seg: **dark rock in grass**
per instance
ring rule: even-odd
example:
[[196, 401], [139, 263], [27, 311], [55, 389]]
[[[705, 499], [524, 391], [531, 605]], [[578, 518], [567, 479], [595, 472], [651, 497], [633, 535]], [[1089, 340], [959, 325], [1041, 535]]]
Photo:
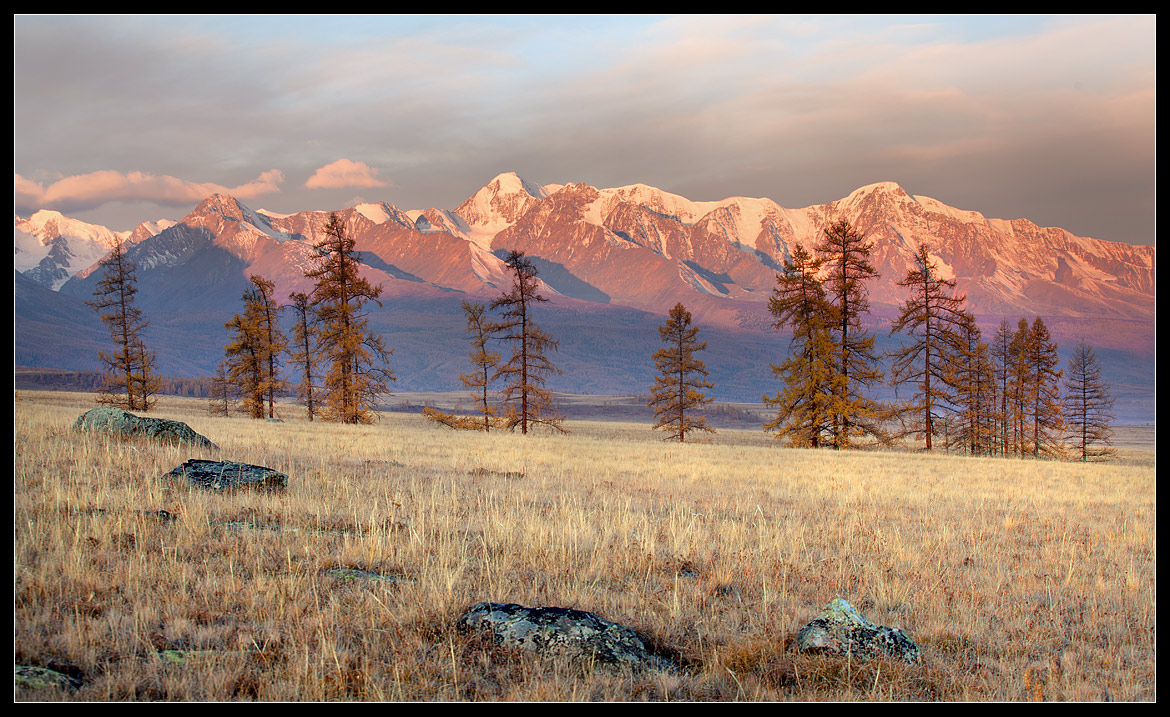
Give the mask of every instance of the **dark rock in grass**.
[[822, 653], [851, 658], [864, 662], [875, 656], [884, 655], [900, 659], [908, 663], [917, 663], [920, 659], [920, 652], [915, 643], [900, 629], [876, 625], [865, 618], [845, 600], [838, 598], [830, 602], [819, 615], [797, 632], [797, 646], [800, 651]]
[[58, 671], [43, 667], [14, 665], [14, 686], [35, 690], [56, 688], [66, 690], [73, 690], [79, 688], [82, 684], [80, 680]]
[[519, 605], [483, 602], [472, 606], [457, 622], [458, 629], [469, 632], [481, 631], [489, 633], [496, 644], [505, 647], [533, 651], [545, 658], [559, 658], [590, 665], [599, 664], [615, 668], [673, 670], [674, 666], [649, 650], [641, 637], [634, 630], [585, 611], [554, 607], [524, 607]]
[[125, 437], [143, 437], [170, 443], [188, 443], [196, 447], [216, 449], [217, 446], [182, 422], [159, 418], [140, 417], [118, 408], [106, 407], [98, 407], [84, 413], [74, 423], [74, 431], [104, 432]]
[[165, 477], [185, 478], [192, 485], [216, 491], [224, 491], [243, 488], [267, 490], [278, 490], [287, 487], [288, 476], [266, 467], [228, 461], [219, 461], [192, 459], [166, 473]]

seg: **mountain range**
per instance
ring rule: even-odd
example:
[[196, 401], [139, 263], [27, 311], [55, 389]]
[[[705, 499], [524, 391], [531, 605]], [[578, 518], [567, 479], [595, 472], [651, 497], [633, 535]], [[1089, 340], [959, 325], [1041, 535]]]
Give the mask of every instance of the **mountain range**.
[[[337, 211], [363, 257], [363, 275], [383, 288], [382, 305], [371, 318], [398, 352], [395, 364], [400, 389], [447, 390], [458, 388], [458, 373], [467, 369], [459, 303], [465, 298], [488, 302], [511, 284], [502, 258], [510, 250], [524, 251], [535, 263], [550, 299], [543, 322], [563, 340], [560, 356], [564, 375], [553, 381], [554, 388], [584, 392], [643, 392], [650, 381], [649, 359], [663, 315], [680, 300], [694, 315], [712, 346], [708, 358], [721, 399], [753, 400], [775, 388], [767, 363], [779, 363], [786, 337], [771, 330], [767, 303], [780, 268], [798, 245], [811, 250], [831, 223], [845, 218], [875, 244], [871, 259], [881, 278], [870, 283], [873, 329], [883, 343], [898, 342], [883, 329], [906, 296], [896, 282], [907, 274], [920, 243], [926, 243], [945, 276], [954, 279], [988, 334], [1002, 318], [1042, 316], [1064, 345], [1084, 338], [1099, 349], [1126, 390], [1152, 386], [1155, 303], [1155, 249], [1076, 236], [1064, 229], [1040, 227], [1025, 219], [994, 219], [907, 192], [893, 181], [867, 185], [836, 201], [797, 209], [784, 208], [771, 199], [734, 197], [718, 201], [695, 201], [641, 184], [601, 190], [585, 184], [539, 185], [508, 172], [494, 178], [455, 209], [402, 210], [387, 202], [362, 204]], [[24, 365], [89, 369], [105, 334], [83, 302], [92, 296], [97, 262], [119, 240], [138, 267], [139, 302], [154, 324], [151, 330], [174, 350], [157, 349], [165, 372], [209, 374], [222, 354], [223, 324], [238, 308], [251, 273], [275, 281], [278, 297], [312, 288], [305, 276], [329, 211], [283, 214], [251, 209], [228, 195], [212, 195], [181, 220], [145, 223], [128, 232], [115, 232], [46, 210], [14, 222], [16, 320], [15, 361]]]

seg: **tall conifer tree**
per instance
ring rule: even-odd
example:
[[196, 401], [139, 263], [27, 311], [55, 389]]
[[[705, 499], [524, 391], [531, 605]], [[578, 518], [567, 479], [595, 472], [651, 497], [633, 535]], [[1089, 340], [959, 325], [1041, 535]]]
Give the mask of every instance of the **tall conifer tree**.
[[652, 358], [659, 372], [651, 389], [651, 398], [648, 405], [654, 409], [656, 421], [654, 428], [668, 431], [668, 438], [684, 442], [686, 434], [693, 431], [714, 432], [713, 428], [707, 426], [705, 416], [694, 416], [694, 411], [712, 400], [702, 390], [712, 388], [713, 384], [706, 378], [709, 374], [704, 363], [694, 355], [707, 348], [707, 343], [696, 340], [700, 328], [692, 325], [692, 314], [679, 302], [671, 311], [665, 324], [659, 327], [660, 338], [666, 346], [653, 354]]
[[258, 275], [251, 275], [250, 280], [253, 285], [252, 297], [255, 302], [261, 331], [260, 339], [261, 353], [264, 364], [264, 388], [268, 410], [268, 418], [275, 418], [274, 405], [275, 395], [284, 391], [285, 383], [280, 377], [280, 357], [287, 347], [287, 339], [281, 330], [279, 323], [279, 306], [274, 297], [275, 283]]
[[962, 449], [971, 455], [991, 453], [996, 443], [995, 408], [995, 375], [989, 348], [985, 342], [972, 314], [963, 312], [955, 330], [960, 342], [959, 351], [951, 367], [950, 381], [954, 387], [954, 400], [956, 412], [956, 430], [952, 436], [950, 446]]
[[323, 416], [344, 423], [371, 422], [376, 415], [373, 410], [380, 396], [389, 394], [389, 384], [395, 377], [389, 366], [389, 354], [381, 336], [369, 331], [367, 305], [372, 302], [380, 306], [381, 287], [373, 287], [359, 272], [360, 255], [355, 249], [355, 241], [348, 233], [341, 218], [334, 212], [323, 230], [324, 237], [315, 245], [321, 260], [318, 266], [306, 272], [306, 276], [316, 280], [312, 296], [319, 333], [319, 344], [323, 349], [321, 356], [329, 366], [323, 381]]
[[474, 371], [468, 374], [460, 374], [460, 380], [464, 387], [470, 389], [475, 397], [478, 411], [482, 414], [482, 430], [489, 432], [496, 415], [496, 408], [489, 399], [492, 377], [501, 359], [501, 355], [488, 349], [488, 343], [498, 331], [498, 327], [487, 317], [485, 305], [464, 300], [462, 305], [467, 321], [466, 330], [472, 345], [472, 351], [468, 354]]
[[1114, 398], [1102, 377], [1100, 363], [1093, 348], [1081, 341], [1075, 348], [1066, 369], [1064, 381], [1064, 412], [1069, 430], [1069, 438], [1077, 455], [1082, 462], [1115, 454], [1115, 450], [1111, 447]]
[[1012, 451], [1021, 457], [1032, 452], [1028, 439], [1027, 427], [1031, 413], [1030, 388], [1034, 384], [1032, 366], [1029, 357], [1028, 349], [1031, 342], [1031, 329], [1026, 319], [1021, 318], [1013, 335], [1008, 351], [1012, 365], [1008, 389], [1009, 395], [1012, 442]]
[[497, 368], [492, 380], [503, 378], [505, 382], [502, 400], [509, 408], [504, 423], [510, 429], [520, 428], [525, 435], [532, 425], [545, 425], [562, 432], [563, 417], [554, 412], [551, 393], [545, 388], [548, 375], [560, 373], [549, 357], [549, 352], [557, 349], [559, 342], [541, 329], [532, 319], [531, 312], [534, 306], [548, 300], [538, 293], [539, 283], [535, 267], [523, 252], [511, 251], [505, 261], [515, 276], [512, 288], [493, 302], [492, 309], [502, 309], [503, 320], [498, 323], [499, 337], [512, 345], [512, 354], [508, 360]]
[[258, 276], [252, 276], [250, 280], [252, 285], [241, 297], [244, 304], [244, 313], [235, 315], [224, 325], [230, 334], [229, 343], [224, 347], [229, 379], [243, 398], [244, 410], [250, 416], [257, 419], [264, 418], [267, 399], [271, 410], [270, 398], [276, 377], [272, 375], [271, 346], [266, 307], [270, 299], [265, 290], [271, 291], [271, 283]]
[[1009, 323], [1005, 317], [1001, 322], [992, 341], [991, 350], [995, 375], [995, 394], [997, 398], [995, 415], [997, 444], [997, 452], [1001, 455], [1009, 455], [1010, 449], [1011, 423], [1009, 405], [1009, 379], [1012, 373], [1013, 359], [1012, 349], [1013, 333]]
[[212, 415], [229, 416], [238, 394], [238, 387], [231, 381], [227, 360], [221, 360], [218, 364], [215, 372], [212, 376], [208, 411]]
[[785, 387], [775, 396], [763, 396], [764, 404], [777, 409], [777, 416], [764, 426], [765, 431], [774, 431], [777, 438], [787, 437], [796, 446], [820, 447], [825, 435], [831, 432], [834, 420], [835, 396], [842, 392], [841, 376], [836, 369], [838, 353], [830, 332], [834, 323], [834, 309], [828, 302], [818, 275], [823, 262], [798, 245], [777, 278], [777, 285], [769, 302], [769, 310], [775, 319], [774, 329], [791, 328], [789, 357], [780, 365], [771, 364], [772, 373], [783, 381]]
[[141, 333], [150, 325], [135, 304], [136, 286], [136, 266], [126, 256], [124, 244], [117, 242], [110, 254], [99, 263], [104, 272], [95, 289], [94, 299], [85, 303], [98, 312], [117, 349], [112, 354], [99, 350], [99, 357], [106, 369], [104, 381], [99, 397], [99, 402], [133, 411], [149, 411], [154, 403], [151, 397], [158, 392], [160, 381], [154, 371], [156, 356], [145, 347]]
[[910, 289], [911, 297], [902, 305], [900, 314], [893, 324], [890, 333], [904, 333], [913, 341], [892, 353], [892, 382], [896, 384], [911, 383], [915, 390], [913, 397], [901, 408], [900, 413], [909, 418], [910, 434], [924, 437], [926, 451], [932, 450], [937, 421], [941, 416], [941, 410], [951, 410], [955, 400], [955, 365], [964, 350], [959, 331], [964, 315], [965, 296], [954, 294], [955, 281], [939, 275], [937, 263], [931, 259], [927, 245], [921, 244], [915, 258], [915, 265], [897, 285]]
[[884, 417], [884, 409], [869, 396], [871, 387], [882, 380], [874, 337], [862, 325], [861, 320], [870, 310], [866, 282], [879, 276], [868, 258], [874, 246], [843, 218], [825, 229], [824, 237], [815, 249], [827, 268], [826, 287], [829, 302], [834, 308], [834, 337], [838, 352], [837, 371], [841, 377], [834, 403], [833, 444], [837, 449], [849, 447], [854, 436], [868, 435], [884, 442], [888, 437], [880, 424]]
[[1063, 415], [1060, 397], [1060, 381], [1063, 371], [1056, 368], [1059, 364], [1057, 345], [1040, 317], [1035, 317], [1026, 353], [1032, 381], [1029, 391], [1031, 409], [1032, 453], [1037, 457], [1042, 454], [1058, 457], [1063, 454], [1062, 442], [1064, 427]]
[[287, 348], [294, 365], [298, 367], [300, 378], [297, 388], [298, 397], [305, 405], [309, 421], [313, 422], [317, 407], [316, 396], [317, 382], [319, 378], [317, 374], [317, 332], [315, 324], [311, 298], [302, 292], [296, 292], [289, 296], [294, 315], [293, 334]]

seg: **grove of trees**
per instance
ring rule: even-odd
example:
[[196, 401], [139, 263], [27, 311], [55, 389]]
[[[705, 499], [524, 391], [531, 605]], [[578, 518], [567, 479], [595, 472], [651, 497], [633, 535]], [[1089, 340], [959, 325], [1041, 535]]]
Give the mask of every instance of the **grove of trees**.
[[819, 446], [825, 443], [839, 449], [850, 447], [858, 437], [866, 436], [884, 443], [890, 439], [883, 425], [889, 411], [870, 396], [871, 388], [883, 378], [873, 336], [861, 322], [869, 312], [867, 281], [879, 277], [868, 259], [873, 246], [844, 219], [826, 227], [822, 241], [815, 248], [815, 257], [798, 247], [777, 278], [777, 285], [769, 305], [777, 329], [791, 327], [793, 356], [772, 370], [784, 380], [785, 389], [773, 397], [765, 397], [765, 403], [778, 409], [776, 418], [764, 427], [780, 437], [788, 436], [797, 445]]
[[868, 311], [867, 281], [877, 276], [867, 261], [871, 247], [846, 221], [829, 226], [814, 255], [797, 245], [783, 266], [769, 304], [775, 329], [790, 331], [789, 354], [771, 369], [784, 386], [776, 395], [762, 398], [777, 414], [763, 428], [797, 446], [845, 448], [861, 435], [881, 444], [896, 438], [918, 439], [928, 451], [938, 446], [972, 455], [1063, 456], [1067, 439], [1073, 438], [1083, 461], [1099, 453], [1107, 456], [1112, 402], [1091, 349], [1078, 349], [1070, 363], [1062, 399], [1057, 348], [1041, 318], [1021, 319], [1014, 332], [1005, 318], [989, 345], [950, 276], [944, 275], [925, 244], [919, 246], [909, 271], [897, 284], [909, 292], [890, 331], [906, 337], [901, 347], [889, 354], [891, 385], [909, 388], [909, 394], [884, 407], [868, 397], [868, 389], [883, 377], [873, 341], [861, 320]]
[[[903, 336], [902, 346], [888, 354], [890, 384], [901, 390], [891, 405], [880, 404], [870, 393], [884, 377], [867, 317], [870, 312], [868, 282], [879, 278], [869, 259], [874, 245], [844, 219], [828, 226], [812, 253], [797, 244], [783, 264], [768, 306], [776, 330], [789, 332], [788, 355], [770, 368], [782, 387], [762, 400], [777, 413], [763, 428], [795, 446], [845, 448], [909, 438], [921, 442], [925, 450], [944, 449], [976, 455], [1063, 457], [1071, 451], [1081, 462], [1115, 454], [1111, 446], [1114, 401], [1094, 349], [1082, 342], [1062, 371], [1055, 342], [1041, 317], [1001, 322], [988, 343], [963, 297], [926, 244], [919, 245], [907, 274], [896, 283], [907, 292], [889, 334]], [[254, 274], [242, 297], [243, 309], [224, 325], [230, 336], [217, 371], [207, 384], [211, 412], [227, 414], [238, 401], [252, 418], [275, 417], [275, 398], [287, 389], [280, 369], [286, 355], [298, 377], [297, 394], [311, 421], [318, 417], [346, 423], [370, 422], [376, 403], [395, 379], [382, 337], [369, 330], [369, 303], [380, 305], [380, 291], [359, 274], [360, 256], [339, 215], [331, 214], [316, 248], [319, 260], [304, 273], [315, 282], [312, 292], [288, 295], [292, 316], [291, 340], [282, 332], [274, 282]], [[427, 417], [450, 427], [488, 431], [500, 426], [527, 434], [535, 425], [565, 431], [546, 384], [549, 376], [560, 373], [550, 357], [560, 344], [534, 321], [533, 309], [545, 301], [534, 264], [523, 252], [511, 251], [504, 260], [513, 284], [489, 305], [463, 301], [471, 371], [458, 377], [474, 396], [476, 417], [465, 418], [430, 410]], [[142, 334], [149, 323], [135, 305], [135, 268], [119, 243], [100, 264], [103, 274], [88, 304], [98, 312], [117, 350], [98, 352], [105, 368], [100, 401], [132, 410], [150, 410], [161, 385], [154, 353], [146, 349]], [[647, 405], [653, 409], [656, 429], [683, 443], [689, 433], [713, 430], [699, 411], [711, 402], [709, 372], [697, 353], [708, 349], [684, 304], [677, 303], [658, 332], [664, 346], [651, 356], [657, 372]], [[505, 355], [491, 349], [497, 340], [510, 348]]]

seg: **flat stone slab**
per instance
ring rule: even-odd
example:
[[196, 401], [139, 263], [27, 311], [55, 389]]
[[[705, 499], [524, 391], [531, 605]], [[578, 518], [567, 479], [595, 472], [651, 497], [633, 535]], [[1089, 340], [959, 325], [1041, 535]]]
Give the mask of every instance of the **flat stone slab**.
[[465, 632], [480, 631], [490, 633], [496, 645], [535, 652], [545, 658], [558, 658], [619, 668], [673, 670], [673, 665], [650, 651], [643, 640], [634, 630], [585, 611], [558, 607], [526, 607], [515, 604], [481, 602], [468, 609], [457, 623], [457, 628]]
[[266, 467], [228, 461], [217, 461], [197, 459], [191, 459], [171, 470], [164, 477], [180, 478], [195, 486], [216, 491], [225, 491], [239, 489], [282, 490], [287, 487], [288, 476]]
[[141, 417], [119, 408], [107, 407], [99, 407], [90, 410], [78, 417], [73, 426], [75, 431], [100, 432], [127, 437], [141, 437], [171, 443], [187, 443], [196, 447], [216, 449], [218, 447], [205, 437], [197, 433], [183, 422], [160, 418]]
[[797, 636], [797, 649], [806, 652], [830, 654], [863, 662], [882, 654], [911, 663], [920, 662], [920, 652], [916, 644], [900, 629], [875, 625], [863, 616], [845, 600], [836, 598], [827, 605], [819, 615], [799, 630]]

